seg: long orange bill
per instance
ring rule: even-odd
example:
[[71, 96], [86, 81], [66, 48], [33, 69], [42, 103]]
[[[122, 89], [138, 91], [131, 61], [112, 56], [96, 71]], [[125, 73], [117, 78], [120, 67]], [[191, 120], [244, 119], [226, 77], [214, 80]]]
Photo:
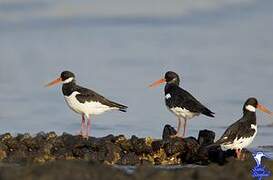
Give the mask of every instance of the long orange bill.
[[268, 107], [267, 109], [264, 105], [260, 104], [258, 104], [257, 107], [257, 109], [261, 110], [263, 112], [267, 113], [271, 115], [273, 115], [273, 111], [272, 113], [269, 109], [268, 111]]
[[62, 79], [60, 78], [58, 78], [54, 80], [46, 85], [46, 87], [49, 87], [62, 82]]
[[150, 85], [148, 86], [151, 88], [159, 85], [166, 82], [167, 81], [163, 78], [161, 79], [160, 79], [156, 81]]

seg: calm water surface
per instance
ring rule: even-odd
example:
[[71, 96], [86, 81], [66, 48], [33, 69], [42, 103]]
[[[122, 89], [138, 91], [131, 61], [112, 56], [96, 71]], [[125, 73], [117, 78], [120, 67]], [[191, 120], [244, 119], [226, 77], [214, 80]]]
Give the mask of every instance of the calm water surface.
[[[130, 106], [127, 113], [115, 112], [110, 112], [92, 118], [92, 127], [91, 134], [98, 137], [110, 134], [120, 134], [144, 136], [160, 137], [163, 128], [166, 123], [176, 126], [176, 118], [164, 106], [163, 86], [155, 89], [148, 89], [148, 84], [161, 77], [168, 70], [174, 70], [182, 76], [182, 86], [189, 91], [203, 103], [216, 113], [216, 117], [213, 119], [202, 116], [193, 119], [189, 122], [188, 135], [197, 136], [199, 130], [206, 128], [216, 131], [218, 137], [223, 133], [226, 127], [241, 117], [243, 103], [249, 96], [256, 96], [260, 102], [273, 110], [273, 56], [272, 52], [273, 46], [272, 1], [268, 1], [254, 2], [246, 6], [240, 5], [228, 6], [210, 11], [200, 12], [185, 16], [159, 17], [142, 18], [138, 16], [127, 18], [95, 17], [88, 17], [61, 19], [55, 18], [48, 20], [32, 20], [21, 23], [0, 23], [0, 133], [9, 132], [17, 133], [46, 131], [67, 132], [76, 134], [80, 127], [80, 116], [71, 111], [65, 104], [61, 91], [61, 86], [54, 87], [49, 89], [44, 87], [46, 83], [57, 77], [63, 69], [75, 72], [78, 83], [94, 90], [113, 100]], [[266, 125], [273, 123], [273, 118], [258, 112], [259, 133], [252, 146], [273, 144], [273, 128]]]

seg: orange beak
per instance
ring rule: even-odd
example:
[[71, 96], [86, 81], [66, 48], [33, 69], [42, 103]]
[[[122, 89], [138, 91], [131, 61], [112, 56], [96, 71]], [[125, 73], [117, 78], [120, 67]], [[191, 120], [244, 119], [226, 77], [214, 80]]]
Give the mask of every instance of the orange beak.
[[261, 110], [263, 112], [267, 113], [271, 115], [273, 115], [273, 111], [272, 113], [269, 109], [268, 111], [268, 107], [267, 109], [264, 105], [258, 104], [257, 107], [257, 109]]
[[163, 78], [161, 79], [160, 79], [156, 81], [150, 85], [148, 86], [151, 88], [159, 85], [166, 82], [167, 81]]
[[50, 87], [54, 85], [58, 84], [62, 82], [62, 79], [60, 78], [58, 78], [54, 80], [46, 85], [46, 87]]

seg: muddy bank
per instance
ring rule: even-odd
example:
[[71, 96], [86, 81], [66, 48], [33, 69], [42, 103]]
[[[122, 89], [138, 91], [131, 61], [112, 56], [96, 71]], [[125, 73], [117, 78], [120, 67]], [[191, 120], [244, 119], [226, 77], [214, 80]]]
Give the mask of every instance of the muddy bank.
[[193, 137], [181, 138], [177, 137], [173, 138], [169, 137], [177, 132], [170, 125], [166, 125], [162, 135], [162, 139], [153, 139], [149, 137], [141, 138], [134, 136], [128, 139], [123, 135], [113, 136], [115, 135], [109, 135], [105, 137], [99, 138], [90, 137], [85, 139], [80, 136], [75, 136], [65, 133], [59, 136], [57, 136], [54, 132], [46, 133], [40, 133], [33, 137], [28, 134], [20, 134], [15, 137], [13, 137], [8, 133], [0, 135], [0, 161], [4, 163], [17, 163], [21, 164], [34, 163], [44, 163], [49, 161], [64, 160], [81, 160], [104, 163], [106, 164], [129, 165], [138, 165], [142, 164], [157, 165], [171, 165], [190, 164], [207, 165], [211, 163], [216, 163], [222, 165], [226, 163], [226, 158], [234, 156], [234, 151], [229, 151], [225, 152], [221, 151], [219, 147], [214, 147], [209, 149], [205, 147], [213, 142], [215, 137], [215, 132], [207, 130], [200, 131], [197, 138]]
[[[239, 161], [229, 157], [228, 162], [225, 166], [220, 166], [215, 164], [211, 164], [203, 167], [189, 168], [186, 167], [182, 168], [169, 170], [156, 168], [154, 166], [146, 165], [141, 165], [137, 167], [135, 171], [129, 174], [112, 166], [100, 163], [90, 162], [79, 160], [58, 161], [43, 163], [45, 164], [34, 164], [23, 166], [0, 166], [0, 179], [6, 180], [21, 179], [45, 179], [43, 180], [52, 179], [88, 179], [99, 180], [118, 179], [122, 180], [129, 179], [147, 179], [151, 180], [166, 179], [180, 179], [199, 180], [208, 179], [213, 180], [220, 179], [237, 180], [239, 179], [244, 180], [253, 179], [250, 172], [255, 164], [254, 160]], [[273, 161], [268, 161], [264, 160], [264, 165], [269, 169], [273, 170]]]

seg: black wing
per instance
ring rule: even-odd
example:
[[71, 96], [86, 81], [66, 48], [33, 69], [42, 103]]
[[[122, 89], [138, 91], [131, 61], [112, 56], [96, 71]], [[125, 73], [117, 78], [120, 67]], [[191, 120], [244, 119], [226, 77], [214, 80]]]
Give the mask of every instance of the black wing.
[[241, 119], [234, 123], [230, 126], [228, 128], [224, 133], [219, 140], [216, 141], [216, 144], [225, 144], [232, 143], [236, 138], [238, 139], [242, 137], [252, 137], [255, 132], [255, 130], [253, 129], [251, 129], [251, 125], [249, 124], [247, 124], [248, 127], [246, 128], [246, 123], [248, 122], [244, 121], [241, 117]]
[[94, 91], [91, 90], [83, 87], [77, 86], [77, 91], [81, 94], [77, 94], [76, 97], [81, 103], [84, 103], [86, 101], [88, 102], [92, 101], [96, 101], [101, 103], [107, 106], [111, 107], [115, 107], [119, 109], [121, 111], [126, 112], [126, 110], [128, 107], [124, 105], [111, 101], [99, 94]]
[[171, 94], [171, 98], [170, 99], [166, 99], [166, 103], [170, 105], [170, 107], [183, 107], [192, 112], [201, 113], [208, 116], [213, 117], [215, 113], [211, 111], [203, 105], [187, 91], [183, 89], [178, 86], [175, 86], [170, 93]]

